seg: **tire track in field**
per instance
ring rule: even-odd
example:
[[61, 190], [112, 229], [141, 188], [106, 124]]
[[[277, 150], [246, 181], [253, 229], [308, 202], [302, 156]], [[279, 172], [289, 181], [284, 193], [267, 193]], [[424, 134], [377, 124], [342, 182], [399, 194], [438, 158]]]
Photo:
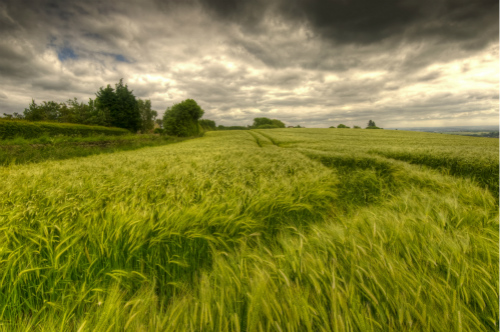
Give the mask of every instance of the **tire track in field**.
[[259, 147], [263, 147], [267, 145], [276, 145], [275, 143], [266, 136], [260, 133], [258, 133], [254, 131], [248, 131], [249, 134], [254, 138], [256, 142]]
[[261, 135], [271, 142], [274, 145], [279, 147], [278, 143], [270, 136], [259, 131], [255, 131], [255, 133], [257, 133]]

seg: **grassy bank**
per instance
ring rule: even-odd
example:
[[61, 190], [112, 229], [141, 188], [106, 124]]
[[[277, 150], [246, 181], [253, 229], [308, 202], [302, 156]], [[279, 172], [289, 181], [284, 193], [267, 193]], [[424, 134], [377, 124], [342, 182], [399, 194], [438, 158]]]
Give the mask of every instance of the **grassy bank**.
[[464, 158], [464, 162], [481, 148], [482, 161], [498, 161], [498, 141], [423, 133], [325, 129], [265, 130], [210, 132], [204, 137], [177, 144], [43, 163], [0, 168], [3, 181], [0, 191], [0, 330], [12, 331], [272, 331], [498, 331], [498, 202], [487, 187], [465, 173], [446, 171], [447, 163], [439, 169], [393, 157], [394, 148], [420, 154], [423, 145]]
[[62, 136], [52, 137], [44, 136], [33, 139], [17, 138], [5, 140], [0, 140], [0, 166], [11, 165], [18, 165], [28, 163], [36, 163], [48, 160], [59, 160], [105, 153], [111, 153], [120, 151], [133, 150], [145, 147], [158, 146], [182, 141], [187, 139], [166, 136], [150, 135], [127, 135], [123, 136], [102, 136], [80, 137], [68, 137]]

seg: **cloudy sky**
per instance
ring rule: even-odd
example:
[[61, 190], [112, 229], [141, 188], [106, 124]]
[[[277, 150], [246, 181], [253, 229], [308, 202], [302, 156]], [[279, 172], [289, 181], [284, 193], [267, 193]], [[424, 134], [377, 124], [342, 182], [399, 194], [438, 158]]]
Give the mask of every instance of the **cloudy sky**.
[[262, 116], [281, 119], [287, 124], [323, 127], [341, 123], [364, 126], [370, 118], [383, 127], [470, 125], [498, 125], [499, 69], [499, 9], [497, 0], [198, 0], [96, 1], [2, 0], [0, 4], [0, 113], [22, 112], [33, 98], [38, 102], [46, 100], [64, 101], [74, 97], [87, 101], [102, 86], [115, 83], [122, 77], [138, 98], [151, 99], [154, 108], [161, 114], [169, 106], [188, 98], [194, 98], [205, 111], [205, 117], [224, 125], [245, 125]]

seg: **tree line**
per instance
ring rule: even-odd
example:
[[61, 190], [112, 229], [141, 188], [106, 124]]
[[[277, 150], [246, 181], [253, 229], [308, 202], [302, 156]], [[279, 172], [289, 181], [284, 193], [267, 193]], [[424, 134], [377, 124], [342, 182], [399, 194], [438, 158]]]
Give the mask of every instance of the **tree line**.
[[[33, 100], [23, 113], [4, 114], [4, 118], [16, 120], [37, 121], [68, 123], [123, 128], [135, 133], [137, 132], [146, 133], [153, 131], [179, 137], [196, 136], [206, 131], [217, 130], [239, 130], [285, 128], [285, 124], [281, 120], [264, 117], [253, 118], [253, 124], [246, 126], [216, 126], [215, 120], [201, 119], [205, 111], [192, 99], [187, 99], [168, 108], [165, 112], [162, 119], [157, 119], [159, 113], [151, 108], [151, 100], [144, 100], [135, 97], [132, 90], [131, 91], [121, 78], [114, 88], [109, 85], [100, 88], [96, 93], [95, 99], [89, 98], [88, 103], [80, 102], [76, 98], [60, 103], [53, 101], [43, 101], [40, 105]], [[371, 119], [368, 123], [367, 129], [379, 129]], [[339, 124], [336, 128], [350, 128], [343, 124]], [[155, 123], [160, 127], [155, 129]], [[294, 128], [304, 128], [299, 125]], [[360, 128], [358, 125], [353, 128]]]
[[[382, 129], [384, 128], [377, 127], [374, 121], [370, 119], [367, 125], [366, 129]], [[337, 127], [333, 126], [328, 127], [330, 128], [350, 128], [350, 127], [343, 124], [339, 124]], [[353, 128], [356, 129], [361, 129], [361, 127], [356, 125], [354, 125]]]
[[23, 113], [4, 114], [5, 118], [10, 119], [32, 121], [39, 121], [93, 125], [122, 128], [127, 129], [133, 132], [150, 132], [154, 127], [156, 118], [158, 115], [157, 111], [151, 109], [151, 100], [143, 100], [134, 96], [133, 91], [128, 88], [122, 79], [113, 87], [108, 84], [105, 88], [101, 87], [97, 93], [95, 99], [89, 98], [88, 103], [80, 102], [76, 98], [60, 103], [53, 101], [44, 101], [38, 105], [34, 99]]

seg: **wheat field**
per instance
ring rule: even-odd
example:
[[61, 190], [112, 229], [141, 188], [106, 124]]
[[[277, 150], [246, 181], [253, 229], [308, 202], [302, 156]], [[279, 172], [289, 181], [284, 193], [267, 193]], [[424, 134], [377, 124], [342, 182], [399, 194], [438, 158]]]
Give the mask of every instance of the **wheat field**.
[[265, 130], [209, 132], [204, 137], [169, 145], [56, 161], [0, 167], [0, 331], [382, 331], [498, 331], [499, 301], [498, 140], [402, 131], [338, 129], [273, 129]]

